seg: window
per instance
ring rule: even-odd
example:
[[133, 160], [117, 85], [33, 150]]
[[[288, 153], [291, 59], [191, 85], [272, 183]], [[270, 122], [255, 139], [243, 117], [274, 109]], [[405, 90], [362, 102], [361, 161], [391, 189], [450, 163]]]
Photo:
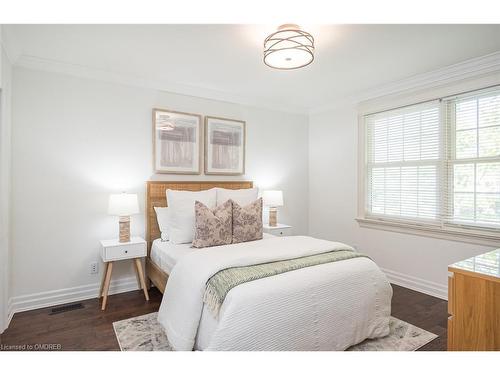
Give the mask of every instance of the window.
[[368, 179], [368, 213], [375, 215], [413, 219], [435, 220], [439, 217], [438, 209], [440, 146], [439, 103], [435, 102], [382, 113], [366, 117], [368, 146], [367, 153], [368, 161], [367, 165]]
[[363, 116], [365, 147], [365, 163], [363, 172], [365, 180], [365, 192], [363, 202], [365, 219], [409, 224], [444, 230], [462, 228], [494, 232], [495, 237], [500, 235], [500, 88], [496, 88], [428, 102]]
[[500, 89], [499, 91], [476, 94], [445, 100], [444, 105], [446, 112], [446, 125], [450, 130], [450, 137], [448, 154], [450, 194], [447, 215], [447, 222], [486, 227], [500, 227]]

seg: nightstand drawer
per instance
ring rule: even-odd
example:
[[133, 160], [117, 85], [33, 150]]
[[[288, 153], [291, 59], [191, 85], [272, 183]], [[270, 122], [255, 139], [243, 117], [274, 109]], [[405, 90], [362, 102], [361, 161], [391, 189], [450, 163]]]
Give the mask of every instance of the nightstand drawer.
[[146, 243], [138, 243], [132, 244], [128, 243], [128, 244], [121, 245], [108, 247], [103, 247], [102, 252], [103, 250], [102, 257], [104, 261], [111, 261], [115, 260], [135, 258], [142, 257], [146, 256]]
[[267, 232], [268, 233], [275, 236], [288, 236], [292, 235], [292, 228], [278, 228], [274, 229], [268, 229]]

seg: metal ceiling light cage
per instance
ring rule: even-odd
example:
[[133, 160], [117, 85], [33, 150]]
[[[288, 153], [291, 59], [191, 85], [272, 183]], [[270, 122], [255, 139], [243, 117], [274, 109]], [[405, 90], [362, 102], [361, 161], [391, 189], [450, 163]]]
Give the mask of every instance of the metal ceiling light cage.
[[284, 24], [277, 29], [279, 30], [268, 36], [264, 42], [264, 63], [269, 66], [276, 69], [286, 70], [297, 69], [309, 65], [314, 59], [314, 39], [312, 35], [300, 29], [299, 25], [293, 24]]

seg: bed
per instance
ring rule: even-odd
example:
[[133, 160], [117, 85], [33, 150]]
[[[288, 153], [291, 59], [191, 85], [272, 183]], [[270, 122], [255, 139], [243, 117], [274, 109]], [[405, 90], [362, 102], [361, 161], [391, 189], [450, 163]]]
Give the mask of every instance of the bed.
[[[192, 244], [172, 244], [168, 241], [162, 241], [158, 238], [153, 241], [152, 244], [150, 254], [150, 260], [155, 266], [160, 268], [167, 276], [171, 272], [176, 263], [189, 254], [197, 250], [190, 245]], [[263, 239], [274, 237], [273, 235], [265, 233], [263, 235]]]
[[165, 189], [198, 191], [218, 187], [238, 189], [253, 187], [251, 182], [156, 182], [148, 182], [147, 206], [148, 210], [147, 230], [148, 252], [146, 263], [148, 278], [165, 294], [157, 318], [167, 334], [171, 346], [176, 350], [344, 350], [368, 338], [383, 337], [389, 333], [390, 306], [392, 295], [392, 289], [385, 276], [372, 260], [366, 257], [359, 257], [307, 267], [244, 283], [231, 289], [216, 314], [204, 301], [204, 291], [210, 277], [221, 270], [317, 255], [328, 251], [353, 249], [344, 244], [304, 236], [282, 237], [265, 236], [262, 240], [198, 249], [191, 248], [189, 244], [173, 245], [158, 240], [160, 234], [153, 206], [166, 206]]
[[169, 273], [162, 269], [159, 264], [154, 261], [151, 256], [152, 247], [154, 240], [159, 239], [161, 234], [159, 228], [154, 207], [167, 207], [168, 205], [165, 193], [167, 189], [177, 190], [196, 191], [206, 190], [217, 187], [228, 189], [247, 189], [253, 187], [253, 182], [249, 181], [216, 181], [218, 182], [202, 181], [198, 182], [186, 181], [170, 182], [172, 181], [148, 181], [146, 188], [146, 209], [147, 213], [146, 224], [147, 257], [146, 258], [146, 274], [150, 282], [148, 284], [154, 284], [162, 294], [164, 292]]

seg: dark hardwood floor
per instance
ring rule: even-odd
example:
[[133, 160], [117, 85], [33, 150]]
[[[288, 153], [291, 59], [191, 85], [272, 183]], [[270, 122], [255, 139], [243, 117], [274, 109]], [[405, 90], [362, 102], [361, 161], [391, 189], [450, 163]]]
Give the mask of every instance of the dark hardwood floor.
[[437, 338], [421, 348], [419, 350], [432, 351], [446, 351], [447, 345], [447, 322], [448, 318], [447, 305], [447, 301], [392, 284], [393, 289], [392, 310], [391, 315], [439, 336]]
[[[106, 311], [101, 311], [98, 298], [83, 301], [84, 308], [53, 315], [49, 315], [52, 308], [46, 308], [15, 314], [9, 327], [0, 337], [0, 343], [3, 350], [16, 350], [12, 346], [20, 346], [18, 350], [23, 350], [28, 344], [37, 349], [37, 344], [55, 344], [60, 345], [60, 350], [120, 350], [112, 326], [113, 322], [157, 311], [161, 301], [161, 294], [155, 289], [150, 289], [150, 301], [146, 302], [141, 291], [136, 291], [114, 295], [109, 297]], [[420, 349], [422, 350], [446, 350], [447, 322], [447, 302], [443, 300], [401, 287], [393, 285], [394, 293], [392, 304], [392, 315], [397, 318], [439, 335], [439, 337]]]

